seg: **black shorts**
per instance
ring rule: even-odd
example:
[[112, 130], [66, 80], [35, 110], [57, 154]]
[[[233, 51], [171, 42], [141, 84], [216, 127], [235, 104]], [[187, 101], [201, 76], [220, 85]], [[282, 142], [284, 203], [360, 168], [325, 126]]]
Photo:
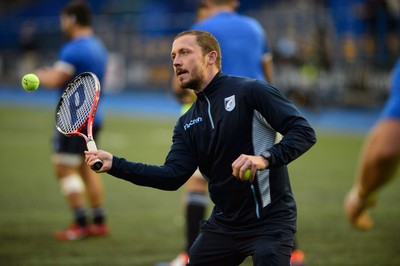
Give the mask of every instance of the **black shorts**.
[[241, 264], [247, 257], [252, 256], [254, 266], [263, 266], [290, 265], [290, 259], [294, 241], [294, 234], [293, 230], [287, 229], [280, 229], [264, 231], [260, 230], [259, 234], [255, 235], [252, 231], [249, 235], [242, 231], [238, 234], [234, 232], [228, 232], [224, 229], [219, 232], [219, 225], [212, 225], [207, 222], [203, 225], [201, 232], [191, 248], [189, 252], [189, 265], [194, 266], [236, 266]]
[[[87, 150], [86, 144], [85, 139], [79, 136], [69, 136], [71, 137], [66, 136], [59, 132], [60, 131], [55, 130], [53, 137], [52, 148], [53, 153], [59, 153], [76, 154], [83, 155], [85, 150]], [[93, 137], [96, 141], [98, 136], [101, 127], [95, 126], [93, 128]], [[86, 136], [86, 129], [83, 130]]]

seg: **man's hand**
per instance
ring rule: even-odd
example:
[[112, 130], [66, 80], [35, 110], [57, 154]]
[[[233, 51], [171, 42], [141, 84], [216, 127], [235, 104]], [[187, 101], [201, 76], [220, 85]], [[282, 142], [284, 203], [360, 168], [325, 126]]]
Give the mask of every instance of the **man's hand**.
[[268, 161], [266, 160], [261, 156], [256, 156], [241, 154], [232, 164], [232, 173], [237, 179], [242, 181], [246, 181], [245, 174], [246, 170], [250, 168], [250, 182], [254, 182], [254, 177], [257, 170], [262, 170], [268, 167]]
[[106, 172], [110, 170], [112, 166], [113, 155], [110, 153], [102, 150], [99, 150], [95, 151], [85, 151], [85, 161], [90, 167], [93, 171], [93, 166], [98, 159], [100, 159], [103, 163], [103, 165], [101, 169], [96, 171], [96, 172], [101, 173]]

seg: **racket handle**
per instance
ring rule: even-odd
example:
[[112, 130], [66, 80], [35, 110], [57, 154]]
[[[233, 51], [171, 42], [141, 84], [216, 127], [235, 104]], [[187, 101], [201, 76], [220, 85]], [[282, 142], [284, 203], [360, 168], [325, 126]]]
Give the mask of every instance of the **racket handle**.
[[[93, 139], [89, 139], [86, 144], [87, 144], [87, 147], [89, 151], [96, 151], [97, 149], [95, 141]], [[97, 171], [101, 169], [103, 165], [103, 162], [99, 159], [92, 165], [93, 169]]]
[[93, 166], [93, 169], [97, 171], [101, 169], [103, 165], [103, 162], [99, 159], [93, 164], [92, 168]]

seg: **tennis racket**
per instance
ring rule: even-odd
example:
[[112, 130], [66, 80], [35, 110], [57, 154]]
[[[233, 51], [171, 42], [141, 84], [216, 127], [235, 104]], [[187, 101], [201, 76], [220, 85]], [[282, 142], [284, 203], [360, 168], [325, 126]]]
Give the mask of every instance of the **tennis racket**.
[[[61, 96], [56, 109], [55, 118], [55, 126], [58, 131], [67, 136], [79, 136], [84, 138], [86, 142], [87, 148], [90, 151], [96, 151], [97, 149], [96, 144], [93, 138], [92, 129], [94, 120], [100, 97], [100, 83], [96, 75], [90, 72], [84, 72], [77, 76], [69, 83]], [[101, 160], [98, 160], [93, 166], [93, 170], [100, 170], [103, 164]], [[82, 132], [85, 127], [87, 128], [87, 136]]]

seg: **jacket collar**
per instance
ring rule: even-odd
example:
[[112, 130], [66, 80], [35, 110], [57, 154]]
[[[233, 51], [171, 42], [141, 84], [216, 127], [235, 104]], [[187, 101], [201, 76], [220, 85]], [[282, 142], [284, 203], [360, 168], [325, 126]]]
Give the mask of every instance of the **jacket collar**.
[[214, 77], [211, 81], [201, 93], [196, 94], [198, 98], [202, 99], [205, 95], [210, 95], [220, 87], [223, 81], [227, 75], [225, 74], [221, 71], [219, 71]]

